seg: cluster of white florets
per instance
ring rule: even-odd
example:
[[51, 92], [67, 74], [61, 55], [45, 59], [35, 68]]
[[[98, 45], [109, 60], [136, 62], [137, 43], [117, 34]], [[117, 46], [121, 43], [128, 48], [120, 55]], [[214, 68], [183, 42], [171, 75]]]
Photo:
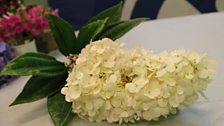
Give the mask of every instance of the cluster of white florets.
[[177, 109], [183, 108], [193, 103], [198, 97], [198, 93], [204, 94], [203, 93], [210, 81], [210, 76], [214, 74], [213, 61], [209, 59], [206, 55], [202, 55], [192, 51], [188, 51], [181, 49], [170, 52], [165, 51], [161, 53], [157, 54], [147, 51], [142, 48], [137, 48], [127, 49], [121, 44], [106, 38], [101, 40], [93, 42], [86, 46], [78, 56], [72, 70], [69, 74], [66, 85], [61, 91], [65, 96], [66, 101], [73, 103], [72, 107], [74, 113], [78, 114], [80, 117], [92, 121], [125, 122], [134, 122], [141, 119], [150, 121], [151, 120], [156, 120], [161, 116], [166, 116], [171, 113], [175, 113]]

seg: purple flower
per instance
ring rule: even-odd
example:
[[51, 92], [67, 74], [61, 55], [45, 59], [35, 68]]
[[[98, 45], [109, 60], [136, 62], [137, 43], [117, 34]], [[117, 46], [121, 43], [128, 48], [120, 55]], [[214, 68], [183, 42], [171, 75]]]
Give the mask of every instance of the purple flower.
[[[14, 58], [16, 56], [14, 51], [13, 50], [9, 45], [4, 42], [0, 40], [0, 71], [2, 71], [5, 66], [6, 66], [8, 62]], [[7, 76], [3, 75], [5, 76], [0, 76], [0, 86], [5, 83], [10, 79], [12, 78], [11, 76]]]

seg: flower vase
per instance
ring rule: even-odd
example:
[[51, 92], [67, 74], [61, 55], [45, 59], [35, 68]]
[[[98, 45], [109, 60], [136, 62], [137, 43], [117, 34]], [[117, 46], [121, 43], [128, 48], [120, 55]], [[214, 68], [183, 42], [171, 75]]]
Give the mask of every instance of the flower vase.
[[30, 41], [29, 40], [25, 40], [25, 43], [21, 45], [15, 46], [13, 46], [13, 48], [15, 51], [17, 55], [21, 55], [28, 52], [37, 52], [36, 44], [35, 43], [35, 39], [34, 39]]
[[53, 36], [50, 30], [45, 30], [47, 31], [44, 31], [41, 35], [36, 38], [36, 42], [37, 50], [40, 52], [48, 53], [57, 49], [57, 45]]

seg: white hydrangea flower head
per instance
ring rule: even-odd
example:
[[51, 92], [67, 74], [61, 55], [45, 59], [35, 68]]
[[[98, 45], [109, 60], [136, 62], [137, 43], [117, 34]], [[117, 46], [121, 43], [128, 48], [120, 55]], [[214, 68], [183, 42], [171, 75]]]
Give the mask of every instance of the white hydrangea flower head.
[[193, 103], [198, 97], [199, 93], [203, 94], [211, 79], [211, 77], [214, 73], [214, 61], [208, 59], [207, 55], [202, 55], [196, 52], [180, 49], [170, 52], [165, 51], [161, 53], [157, 54], [147, 51], [142, 48], [136, 48], [128, 49], [118, 42], [115, 42], [107, 38], [98, 41], [92, 42], [84, 48], [78, 56], [72, 70], [71, 70], [67, 79], [67, 83], [61, 91], [65, 96], [66, 101], [72, 102], [72, 111], [82, 118], [98, 122], [102, 121], [115, 122], [134, 122], [138, 120], [156, 120], [160, 117], [175, 113], [177, 109], [181, 109]]

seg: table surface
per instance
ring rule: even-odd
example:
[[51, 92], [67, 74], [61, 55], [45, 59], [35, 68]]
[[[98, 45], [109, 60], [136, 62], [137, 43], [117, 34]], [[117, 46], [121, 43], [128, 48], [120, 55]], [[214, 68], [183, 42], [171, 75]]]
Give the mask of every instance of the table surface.
[[[207, 88], [206, 94], [209, 100], [201, 98], [194, 104], [188, 108], [180, 111], [178, 115], [155, 123], [150, 123], [150, 126], [220, 126], [224, 126], [224, 84], [223, 86], [224, 78], [224, 61], [223, 57], [224, 51], [224, 12], [214, 13], [209, 14], [176, 18], [160, 20], [150, 21], [143, 23], [118, 40], [130, 47], [138, 45], [157, 52], [164, 50], [173, 50], [179, 48], [183, 48], [191, 50], [196, 50], [203, 53], [206, 52], [211, 58], [215, 59], [218, 63], [217, 73], [213, 80], [212, 84]], [[7, 106], [14, 100], [25, 84], [29, 77], [20, 77], [5, 87], [0, 90], [0, 126], [54, 126], [47, 112], [46, 99], [41, 100], [36, 102], [12, 107]], [[119, 124], [109, 124], [105, 122], [101, 123], [95, 123], [82, 120], [76, 117], [71, 125], [78, 126], [114, 126]], [[56, 56], [60, 61], [64, 58], [57, 51], [50, 54]], [[144, 126], [149, 125], [149, 122], [139, 122], [137, 126]], [[131, 124], [123, 124], [123, 126]]]

